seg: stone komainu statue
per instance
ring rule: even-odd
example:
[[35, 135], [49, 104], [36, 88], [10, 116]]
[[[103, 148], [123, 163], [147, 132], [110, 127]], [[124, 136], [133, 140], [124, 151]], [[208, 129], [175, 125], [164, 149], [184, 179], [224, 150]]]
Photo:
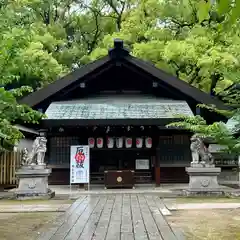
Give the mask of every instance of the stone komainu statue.
[[29, 156], [28, 157], [29, 153], [27, 148], [24, 148], [22, 151], [21, 165], [27, 165], [28, 160]]
[[195, 134], [191, 137], [191, 143], [190, 147], [192, 154], [192, 164], [199, 164], [199, 163], [203, 165], [207, 164], [209, 165], [213, 165], [214, 163], [214, 159], [212, 155], [209, 151], [207, 147], [205, 145], [202, 139], [203, 138], [201, 138]]
[[45, 137], [37, 137], [34, 141], [32, 147], [32, 151], [29, 153], [27, 149], [25, 148], [22, 153], [22, 165], [30, 165], [35, 164], [40, 165], [44, 165], [44, 161], [45, 155], [47, 148], [46, 146], [47, 140]]

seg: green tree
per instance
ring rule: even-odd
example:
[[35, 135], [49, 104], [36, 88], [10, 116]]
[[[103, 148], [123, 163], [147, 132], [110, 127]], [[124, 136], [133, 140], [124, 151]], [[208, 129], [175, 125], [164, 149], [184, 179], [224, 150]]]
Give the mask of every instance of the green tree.
[[[33, 111], [30, 107], [18, 104], [16, 100], [24, 94], [24, 93], [32, 91], [32, 88], [24, 85], [23, 83], [34, 86], [36, 80], [40, 79], [39, 84], [44, 85], [45, 82], [56, 78], [62, 70], [61, 66], [57, 62], [50, 54], [48, 54], [37, 39], [33, 28], [29, 27], [23, 27], [22, 24], [27, 24], [30, 17], [27, 13], [23, 11], [18, 14], [18, 4], [10, 6], [8, 5], [2, 5], [0, 11], [0, 16], [1, 22], [0, 27], [1, 31], [0, 42], [0, 86], [1, 84], [0, 93], [0, 149], [11, 149], [23, 136], [21, 132], [14, 126], [17, 123], [22, 123], [26, 122], [31, 123], [36, 123], [44, 116], [37, 111]], [[17, 88], [6, 89], [7, 86], [15, 83], [19, 83]]]
[[113, 18], [105, 19], [103, 8], [103, 2], [98, 4], [92, 0], [88, 5], [84, 5], [82, 1], [73, 0], [65, 1], [61, 0], [43, 1], [36, 0], [32, 1], [26, 0], [18, 1], [0, 1], [0, 28], [1, 32], [0, 41], [0, 112], [0, 148], [5, 149], [11, 149], [18, 140], [23, 137], [22, 133], [14, 126], [17, 123], [36, 123], [44, 116], [33, 110], [27, 106], [19, 105], [16, 100], [32, 90], [36, 90], [54, 81], [62, 75], [70, 71], [73, 67], [85, 64], [82, 58], [93, 50], [103, 35], [105, 30], [109, 33], [115, 31]]
[[[1, 51], [0, 60], [0, 85], [5, 88], [4, 94], [14, 94], [8, 90], [17, 92], [19, 87], [23, 87], [35, 90], [46, 85], [75, 68], [85, 64], [107, 54], [108, 49], [112, 46], [113, 38], [122, 38], [133, 55], [148, 61], [152, 61], [156, 66], [173, 74], [204, 91], [220, 95], [224, 94], [227, 87], [240, 82], [239, 68], [240, 44], [239, 31], [236, 22], [232, 22], [231, 28], [225, 28], [237, 5], [229, 4], [230, 0], [225, 0], [229, 3], [223, 7], [223, 1], [181, 0], [162, 1], [154, 0], [92, 0], [88, 1], [76, 0], [21, 0], [17, 1], [0, 1], [0, 47]], [[2, 116], [2, 121], [7, 118], [10, 125], [19, 120]], [[16, 107], [15, 95], [11, 95], [11, 103]]]
[[[90, 61], [100, 57], [105, 54], [112, 43], [112, 38], [122, 38], [135, 56], [153, 62], [157, 67], [162, 68], [204, 91], [210, 92], [214, 90], [218, 92], [232, 84], [236, 81], [236, 76], [239, 75], [239, 58], [240, 54], [239, 47], [239, 31], [236, 25], [226, 31], [222, 31], [221, 25], [222, 21], [215, 16], [206, 20], [201, 20], [197, 11], [197, 0], [179, 0], [165, 1], [145, 0], [135, 4], [128, 15], [122, 22], [120, 31], [115, 33], [106, 35], [96, 49], [88, 57]], [[214, 16], [215, 9], [210, 8], [209, 15]]]
[[[218, 31], [217, 39], [220, 43], [219, 45], [223, 54], [221, 61], [219, 54], [219, 60], [215, 62], [216, 66], [212, 70], [215, 75], [215, 83], [216, 83], [216, 73], [219, 82], [219, 77], [225, 80], [225, 85], [217, 87], [217, 83], [215, 86], [215, 91], [219, 92], [219, 96], [225, 103], [231, 107], [229, 111], [222, 111], [212, 106], [200, 106], [202, 107], [226, 115], [229, 119], [228, 123], [216, 122], [210, 125], [200, 116], [191, 117], [179, 116], [181, 121], [169, 124], [168, 126], [173, 126], [187, 129], [203, 137], [211, 139], [217, 143], [226, 147], [223, 151], [239, 155], [240, 151], [240, 92], [239, 65], [239, 55], [238, 51], [239, 45], [239, 34], [237, 24], [239, 20], [240, 1], [223, 0], [215, 1], [218, 16], [221, 16], [222, 20], [217, 27]], [[202, 19], [209, 19], [210, 16], [209, 11], [210, 8], [209, 1], [202, 1], [198, 8], [198, 12]], [[222, 61], [225, 62], [225, 68], [222, 64], [218, 65]], [[214, 62], [208, 57], [210, 65]], [[226, 88], [227, 82], [232, 86]], [[229, 31], [230, 28], [225, 28], [231, 24], [231, 30]], [[218, 67], [222, 67], [220, 71]], [[224, 90], [220, 90], [222, 86]], [[236, 66], [235, 70], [233, 66]]]

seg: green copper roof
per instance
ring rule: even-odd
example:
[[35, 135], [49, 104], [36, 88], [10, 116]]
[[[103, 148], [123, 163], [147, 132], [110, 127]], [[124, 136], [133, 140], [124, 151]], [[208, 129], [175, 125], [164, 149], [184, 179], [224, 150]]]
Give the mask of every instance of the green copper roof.
[[193, 116], [191, 109], [185, 101], [180, 101], [168, 100], [152, 98], [115, 98], [99, 98], [80, 100], [76, 101], [56, 102], [51, 103], [45, 113], [48, 119], [153, 119], [172, 118], [176, 117], [176, 114], [184, 114], [189, 116]]

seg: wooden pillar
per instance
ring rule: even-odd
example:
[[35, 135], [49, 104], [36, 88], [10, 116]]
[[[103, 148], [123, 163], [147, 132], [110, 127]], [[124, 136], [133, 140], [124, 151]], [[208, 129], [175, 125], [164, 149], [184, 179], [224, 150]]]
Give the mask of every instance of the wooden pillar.
[[156, 186], [160, 186], [160, 150], [158, 147], [156, 150], [155, 168], [155, 180]]

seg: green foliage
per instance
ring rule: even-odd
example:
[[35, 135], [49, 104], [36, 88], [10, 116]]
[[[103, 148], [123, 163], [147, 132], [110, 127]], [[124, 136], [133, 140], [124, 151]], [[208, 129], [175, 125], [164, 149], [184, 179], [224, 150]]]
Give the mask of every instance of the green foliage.
[[190, 117], [182, 116], [178, 116], [179, 121], [169, 124], [168, 127], [174, 127], [186, 129], [192, 132], [196, 133], [200, 136], [207, 139], [210, 139], [216, 143], [217, 143], [224, 146], [227, 146], [224, 149], [225, 153], [226, 151], [233, 154], [239, 154], [240, 152], [240, 137], [238, 137], [238, 138], [234, 136], [232, 131], [227, 127], [225, 123], [221, 122], [216, 122], [210, 125], [208, 125], [204, 119], [202, 117], [198, 116]]
[[198, 18], [199, 22], [203, 22], [204, 20], [208, 20], [210, 18], [209, 13], [209, 12], [211, 8], [211, 3], [210, 1], [200, 0], [197, 5], [198, 10], [197, 13]]
[[173, 0], [169, 1], [143, 0], [112, 1], [106, 0], [84, 2], [76, 0], [62, 1], [64, 0], [40, 1], [23, 0], [6, 4], [2, 11], [2, 18], [8, 24], [0, 24], [0, 28], [4, 34], [1, 43], [1, 49], [6, 49], [1, 61], [7, 63], [7, 58], [12, 64], [0, 70], [7, 73], [1, 81], [5, 83], [19, 82], [18, 86], [29, 85], [35, 88], [43, 86], [53, 81], [73, 68], [77, 67], [99, 58], [106, 54], [108, 49], [112, 46], [113, 38], [121, 38], [132, 52], [136, 56], [152, 62], [157, 66], [179, 77], [204, 91], [209, 91], [213, 81], [213, 76], [219, 76], [213, 87], [218, 93], [224, 87], [231, 85], [239, 74], [239, 58], [240, 54], [239, 29], [234, 25], [223, 32], [221, 16], [230, 12], [221, 10], [229, 6], [225, 3], [219, 2], [220, 9], [218, 11], [216, 5], [204, 0]]
[[0, 150], [5, 149], [11, 149], [23, 136], [21, 132], [13, 125], [20, 121], [27, 123], [37, 123], [43, 116], [40, 112], [34, 111], [29, 107], [24, 105], [19, 105], [16, 100], [16, 96], [21, 96], [25, 92], [31, 90], [27, 87], [23, 87], [17, 90], [11, 91], [7, 91], [3, 88], [0, 88]]
[[228, 110], [230, 111], [217, 109], [213, 106], [200, 105], [198, 106], [224, 115], [230, 119], [228, 123], [218, 122], [209, 125], [202, 117], [198, 116], [191, 117], [183, 116], [179, 116], [179, 122], [174, 122], [168, 125], [169, 126], [180, 127], [186, 129], [190, 131], [198, 134], [204, 138], [209, 138], [213, 141], [221, 145], [226, 146], [223, 151], [226, 151], [233, 154], [239, 155], [240, 151], [240, 94], [239, 90], [233, 89], [232, 92], [230, 87], [228, 90], [224, 91], [221, 95], [224, 101], [232, 108]]
[[217, 11], [219, 15], [224, 16], [225, 19], [227, 23], [233, 24], [237, 22], [238, 22], [240, 15], [240, 1], [238, 0], [219, 0], [215, 1], [209, 0], [199, 0], [198, 7], [198, 14], [202, 20], [205, 19], [207, 19], [209, 16], [209, 9], [212, 7], [214, 7]]

